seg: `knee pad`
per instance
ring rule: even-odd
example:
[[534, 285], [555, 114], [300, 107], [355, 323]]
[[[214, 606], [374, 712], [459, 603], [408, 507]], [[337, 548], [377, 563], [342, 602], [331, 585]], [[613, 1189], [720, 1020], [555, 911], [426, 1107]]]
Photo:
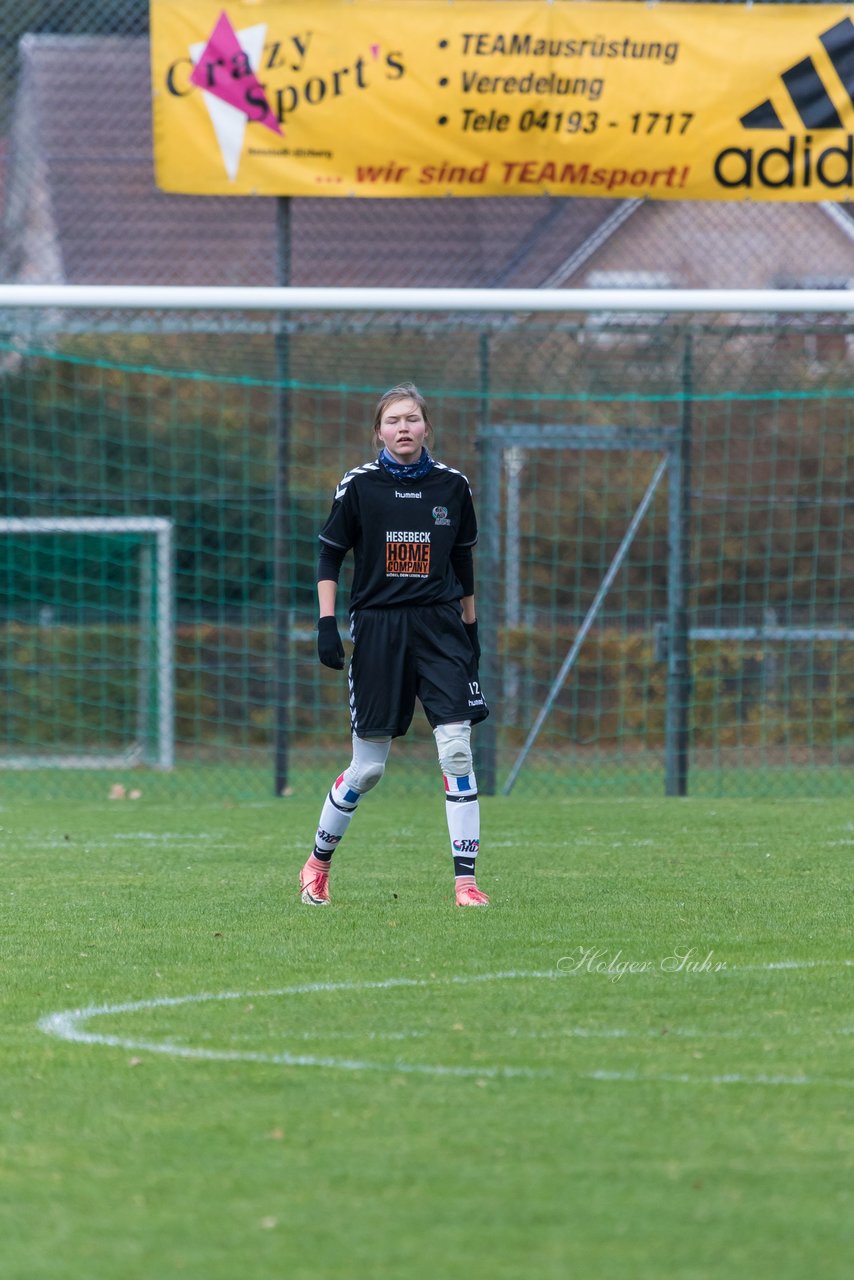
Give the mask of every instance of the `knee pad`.
[[353, 736], [353, 758], [343, 776], [348, 787], [362, 794], [374, 788], [382, 778], [392, 739], [363, 739]]
[[438, 726], [434, 731], [440, 766], [444, 774], [459, 777], [472, 774], [473, 770], [472, 755], [470, 742], [471, 726], [470, 721]]

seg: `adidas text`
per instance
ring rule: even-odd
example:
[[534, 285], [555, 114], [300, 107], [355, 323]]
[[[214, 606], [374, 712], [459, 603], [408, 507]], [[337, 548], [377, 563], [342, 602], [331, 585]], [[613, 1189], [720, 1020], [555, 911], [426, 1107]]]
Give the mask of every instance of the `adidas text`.
[[721, 186], [728, 188], [767, 188], [822, 187], [832, 190], [854, 186], [854, 135], [848, 134], [845, 146], [833, 146], [814, 152], [812, 135], [808, 134], [801, 138], [789, 134], [787, 146], [770, 147], [761, 152], [751, 147], [730, 147], [721, 151], [715, 159], [714, 174]]

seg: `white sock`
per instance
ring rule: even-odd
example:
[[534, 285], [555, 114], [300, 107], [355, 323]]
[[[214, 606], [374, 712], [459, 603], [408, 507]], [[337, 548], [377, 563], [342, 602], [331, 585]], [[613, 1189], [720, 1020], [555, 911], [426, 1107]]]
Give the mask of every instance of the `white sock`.
[[347, 830], [360, 798], [360, 793], [348, 787], [343, 773], [334, 783], [324, 802], [315, 839], [315, 856], [320, 855], [322, 861], [329, 861], [335, 849]]
[[446, 815], [454, 864], [455, 877], [474, 878], [476, 858], [479, 850], [480, 818], [477, 786], [474, 773], [462, 776], [444, 775], [446, 799]]

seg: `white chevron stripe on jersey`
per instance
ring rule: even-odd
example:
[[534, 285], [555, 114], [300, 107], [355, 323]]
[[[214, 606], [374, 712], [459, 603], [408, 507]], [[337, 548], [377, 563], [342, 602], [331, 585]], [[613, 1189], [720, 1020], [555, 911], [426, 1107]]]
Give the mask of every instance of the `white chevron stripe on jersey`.
[[[348, 684], [351, 731], [358, 734], [358, 716], [356, 704], [355, 689], [353, 678], [353, 665], [352, 658], [348, 668]], [[349, 629], [352, 642], [355, 644], [355, 616], [351, 615], [349, 621]]]
[[466, 475], [457, 469], [450, 467], [443, 463], [434, 461], [434, 467], [462, 477], [465, 481], [471, 494], [471, 484]]
[[340, 500], [343, 496], [348, 485], [356, 475], [371, 471], [375, 471], [379, 469], [379, 464], [375, 461], [352, 469], [345, 474], [340, 481], [336, 490], [335, 499]]

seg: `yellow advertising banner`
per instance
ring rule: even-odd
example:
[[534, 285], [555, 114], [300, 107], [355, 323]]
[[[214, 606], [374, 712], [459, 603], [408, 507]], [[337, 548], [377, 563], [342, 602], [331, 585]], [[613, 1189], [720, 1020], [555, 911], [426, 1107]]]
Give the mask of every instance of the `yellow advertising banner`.
[[538, 0], [150, 0], [155, 165], [158, 184], [167, 191], [202, 194], [403, 197], [537, 195], [722, 200], [851, 200], [854, 184], [854, 23], [843, 6], [596, 3]]

